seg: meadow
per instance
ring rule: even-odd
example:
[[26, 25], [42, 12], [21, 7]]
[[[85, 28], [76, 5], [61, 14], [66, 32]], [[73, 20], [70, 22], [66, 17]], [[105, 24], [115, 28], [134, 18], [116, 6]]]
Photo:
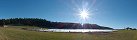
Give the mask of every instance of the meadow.
[[66, 33], [52, 32], [43, 32], [33, 31], [23, 30], [19, 28], [23, 28], [21, 27], [11, 27], [3, 28], [5, 27], [0, 27], [0, 40], [137, 40], [137, 31], [135, 30], [120, 30], [115, 32], [107, 33]]

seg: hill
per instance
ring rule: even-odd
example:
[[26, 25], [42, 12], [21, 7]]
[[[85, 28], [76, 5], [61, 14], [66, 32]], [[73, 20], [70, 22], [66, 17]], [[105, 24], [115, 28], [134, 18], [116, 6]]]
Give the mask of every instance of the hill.
[[80, 23], [75, 23], [61, 22], [52, 22], [45, 19], [35, 18], [11, 18], [9, 19], [0, 19], [0, 26], [9, 25], [23, 25], [32, 26], [36, 26], [45, 28], [49, 28], [60, 29], [114, 29], [112, 28], [107, 27], [96, 25], [98, 24], [85, 24], [81, 25]]

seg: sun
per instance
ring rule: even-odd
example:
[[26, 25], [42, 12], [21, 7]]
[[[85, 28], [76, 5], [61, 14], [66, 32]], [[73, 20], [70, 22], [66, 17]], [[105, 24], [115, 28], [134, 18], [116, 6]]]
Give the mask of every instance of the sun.
[[79, 13], [81, 19], [85, 20], [89, 18], [89, 16], [88, 11], [83, 9], [84, 10], [79, 11], [80, 15]]

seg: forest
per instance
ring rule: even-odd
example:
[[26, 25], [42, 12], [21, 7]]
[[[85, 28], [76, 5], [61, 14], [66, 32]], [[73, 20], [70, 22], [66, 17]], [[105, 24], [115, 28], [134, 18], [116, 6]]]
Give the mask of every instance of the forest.
[[80, 23], [76, 23], [64, 22], [55, 22], [49, 21], [45, 19], [37, 18], [10, 18], [8, 19], [0, 19], [0, 25], [1, 27], [5, 25], [10, 25], [21, 26], [25, 26], [23, 25], [28, 26], [35, 26], [43, 28], [54, 29], [114, 29], [112, 28], [107, 27], [103, 26], [100, 26], [96, 24], [91, 24], [87, 23], [82, 25]]

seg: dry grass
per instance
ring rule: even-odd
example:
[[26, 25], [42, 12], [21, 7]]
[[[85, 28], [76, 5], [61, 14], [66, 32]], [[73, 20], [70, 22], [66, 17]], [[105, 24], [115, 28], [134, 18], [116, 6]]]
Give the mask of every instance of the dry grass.
[[47, 32], [40, 32], [32, 31], [22, 30], [15, 28], [10, 28], [12, 27], [8, 28], [0, 28], [0, 40], [137, 40], [137, 31], [133, 30], [135, 31], [131, 30], [122, 30], [115, 32], [105, 34], [91, 33], [61, 33]]

